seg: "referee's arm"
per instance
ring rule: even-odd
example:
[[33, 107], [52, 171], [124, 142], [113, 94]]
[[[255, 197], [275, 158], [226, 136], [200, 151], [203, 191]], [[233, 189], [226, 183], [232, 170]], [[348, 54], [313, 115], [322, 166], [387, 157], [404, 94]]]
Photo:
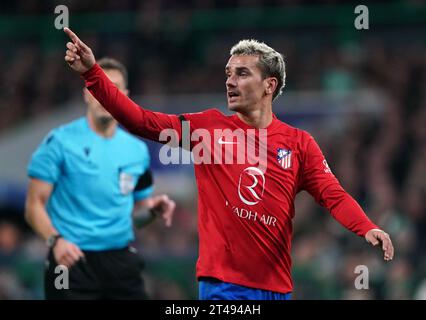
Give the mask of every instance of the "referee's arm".
[[25, 206], [25, 218], [28, 223], [38, 235], [42, 237], [46, 241], [49, 237], [53, 235], [58, 234], [58, 231], [53, 226], [46, 210], [46, 204], [51, 194], [53, 189], [53, 185], [38, 179], [31, 178], [29, 184]]
[[[50, 236], [59, 234], [52, 224], [51, 220], [46, 210], [46, 205], [53, 189], [53, 185], [41, 180], [32, 177], [29, 184], [25, 206], [25, 219], [35, 232], [39, 235], [46, 241]], [[55, 260], [59, 264], [69, 267], [73, 265], [77, 261], [84, 256], [83, 252], [74, 244], [62, 238], [59, 238], [55, 247], [52, 248]]]

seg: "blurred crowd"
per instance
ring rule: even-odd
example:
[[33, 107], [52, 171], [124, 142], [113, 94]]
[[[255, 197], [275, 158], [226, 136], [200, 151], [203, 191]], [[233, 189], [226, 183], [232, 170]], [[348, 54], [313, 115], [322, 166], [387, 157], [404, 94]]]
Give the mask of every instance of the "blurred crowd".
[[[75, 12], [97, 12], [101, 11], [109, 12], [124, 11], [128, 10], [137, 11], [144, 11], [147, 7], [162, 10], [189, 10], [212, 9], [248, 7], [295, 5], [308, 5], [317, 4], [319, 1], [311, 0], [193, 0], [185, 1], [163, 0], [142, 1], [134, 0], [124, 0], [120, 1], [108, 0], [94, 0], [90, 1], [80, 0], [48, 0], [44, 1], [30, 0], [22, 0], [18, 1], [2, 2], [0, 8], [4, 11], [10, 14], [32, 14], [51, 13], [51, 7], [59, 4], [70, 5]], [[352, 4], [356, 1], [350, 0], [322, 0], [321, 4]], [[378, 0], [372, 0], [368, 3], [379, 3], [384, 1]], [[416, 0], [411, 0], [412, 3], [420, 3]]]
[[[287, 85], [283, 95], [275, 104], [275, 109], [281, 119], [286, 122], [286, 91], [297, 92], [312, 90], [344, 94], [358, 89], [379, 91], [386, 97], [381, 113], [352, 112], [345, 115], [339, 130], [332, 130], [321, 124], [308, 128], [318, 141], [332, 170], [344, 187], [361, 205], [371, 219], [390, 233], [395, 247], [395, 260], [385, 264], [380, 250], [369, 246], [364, 239], [358, 238], [343, 228], [306, 193], [299, 194], [296, 204], [295, 231], [292, 252], [296, 299], [426, 299], [426, 194], [426, 45], [424, 38], [391, 36], [405, 34], [399, 29], [385, 28], [352, 42], [336, 43], [333, 32], [328, 29], [287, 30], [235, 31], [213, 33], [202, 39], [198, 31], [187, 29], [187, 22], [192, 11], [183, 7], [176, 18], [174, 34], [159, 24], [163, 8], [174, 9], [172, 1], [110, 1], [109, 11], [124, 9], [137, 10], [142, 22], [133, 32], [120, 35], [83, 31], [81, 36], [97, 54], [117, 57], [129, 68], [131, 95], [164, 95], [178, 93], [219, 93], [224, 91], [224, 69], [229, 53], [229, 49], [238, 39], [250, 35], [266, 42], [284, 54], [287, 62]], [[10, 128], [25, 124], [29, 119], [48, 113], [80, 95], [82, 82], [68, 70], [63, 60], [63, 46], [42, 47], [37, 36], [17, 39], [12, 46], [0, 51], [0, 66], [4, 71], [0, 77], [0, 135]], [[195, 265], [197, 254], [197, 235], [196, 196], [190, 192], [186, 200], [179, 200], [174, 226], [166, 231], [160, 222], [138, 231], [135, 243], [146, 262], [145, 278], [148, 291], [153, 299], [196, 299]], [[22, 222], [8, 219], [0, 214], [0, 299], [41, 299], [43, 266], [46, 247]], [[26, 9], [28, 14], [50, 11], [39, 1], [20, 1], [21, 7], [3, 5], [12, 13]], [[356, 290], [354, 284], [357, 265], [365, 265], [369, 271], [369, 290]], [[94, 9], [99, 2], [73, 1], [77, 12]], [[199, 9], [225, 7], [227, 1], [202, 0]], [[270, 1], [270, 5], [279, 5], [288, 1]], [[261, 1], [249, 1], [253, 6]]]

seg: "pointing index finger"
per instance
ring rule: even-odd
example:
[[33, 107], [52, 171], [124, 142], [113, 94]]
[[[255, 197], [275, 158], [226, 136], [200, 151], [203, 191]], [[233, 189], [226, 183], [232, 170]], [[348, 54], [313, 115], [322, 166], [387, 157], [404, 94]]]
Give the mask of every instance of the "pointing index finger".
[[73, 42], [74, 44], [78, 45], [79, 41], [80, 41], [76, 34], [69, 29], [70, 28], [65, 27], [64, 30], [64, 31], [70, 38]]

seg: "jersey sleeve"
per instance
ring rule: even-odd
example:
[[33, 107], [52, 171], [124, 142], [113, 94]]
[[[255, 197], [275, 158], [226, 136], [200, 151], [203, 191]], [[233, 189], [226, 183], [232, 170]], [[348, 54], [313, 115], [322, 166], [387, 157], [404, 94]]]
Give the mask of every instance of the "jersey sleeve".
[[81, 76], [85, 81], [86, 87], [105, 109], [109, 111], [117, 121], [125, 127], [129, 132], [148, 139], [164, 143], [168, 143], [169, 141], [160, 140], [160, 133], [164, 130], [168, 130], [169, 134], [172, 131], [174, 140], [178, 140], [181, 132], [180, 118], [176, 115], [150, 111], [141, 107], [120, 91], [109, 79], [97, 63], [92, 68]]
[[364, 236], [370, 229], [381, 229], [370, 221], [360, 206], [342, 187], [337, 179], [332, 172], [323, 154], [315, 140], [310, 135], [306, 135], [308, 139], [305, 139], [304, 153], [302, 157], [302, 173], [299, 185], [299, 188], [308, 192], [312, 195], [317, 203], [328, 209], [333, 217], [341, 224], [349, 230], [360, 236]]
[[195, 130], [199, 129], [203, 129], [209, 126], [210, 123], [215, 121], [220, 114], [221, 114], [219, 110], [215, 109], [208, 109], [200, 112], [186, 113], [181, 115], [181, 121], [187, 121], [190, 126], [190, 129], [191, 133]]
[[186, 141], [190, 141], [182, 131], [184, 121], [190, 123], [189, 134], [198, 128], [202, 128], [209, 120], [209, 116], [213, 112], [220, 112], [214, 109], [196, 113], [190, 113], [181, 115], [167, 114], [159, 112], [154, 112], [141, 107], [120, 91], [109, 79], [97, 63], [91, 69], [82, 74], [86, 86], [89, 91], [105, 109], [111, 113], [114, 118], [130, 132], [139, 136], [165, 144], [168, 144], [173, 147], [182, 146], [182, 140]]
[[45, 137], [34, 153], [33, 153], [27, 168], [27, 172], [29, 177], [39, 179], [51, 184], [55, 184], [59, 178], [63, 161], [63, 153], [61, 144], [59, 139], [55, 133], [51, 132]]

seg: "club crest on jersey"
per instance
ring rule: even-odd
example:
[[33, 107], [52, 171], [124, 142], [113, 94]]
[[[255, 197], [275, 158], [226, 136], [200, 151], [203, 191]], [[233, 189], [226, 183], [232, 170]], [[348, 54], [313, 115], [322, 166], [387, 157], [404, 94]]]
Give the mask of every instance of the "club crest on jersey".
[[279, 148], [277, 150], [277, 160], [279, 164], [284, 168], [282, 169], [287, 169], [291, 167], [291, 158], [292, 154], [291, 150], [287, 149]]

